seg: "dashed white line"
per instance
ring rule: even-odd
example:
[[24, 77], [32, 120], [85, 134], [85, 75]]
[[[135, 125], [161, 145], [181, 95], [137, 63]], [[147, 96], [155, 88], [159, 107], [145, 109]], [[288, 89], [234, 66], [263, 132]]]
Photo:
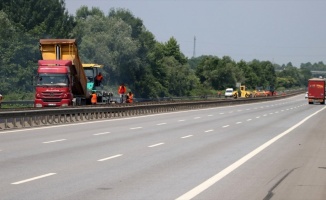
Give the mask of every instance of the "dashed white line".
[[268, 115], [266, 114], [263, 115], [264, 117]]
[[130, 129], [130, 130], [141, 129], [143, 127], [133, 127], [131, 128]]
[[39, 176], [28, 179], [27, 179], [20, 181], [12, 183], [10, 184], [16, 185], [28, 182], [39, 179], [54, 175], [57, 173], [49, 173], [47, 174], [46, 174]]
[[214, 116], [212, 115], [208, 115], [208, 117]]
[[253, 119], [247, 119], [247, 121], [251, 121]]
[[45, 144], [59, 142], [67, 140], [65, 139], [58, 139], [60, 140], [56, 140], [43, 142]]
[[105, 158], [97, 160], [100, 162], [104, 161], [115, 158], [122, 156], [124, 154], [118, 154], [116, 155]]
[[189, 135], [181, 137], [183, 139], [188, 138], [194, 136], [192, 135]]
[[221, 126], [224, 128], [229, 127], [229, 125], [224, 125], [226, 126]]
[[196, 117], [193, 119], [200, 119], [202, 117]]
[[241, 124], [243, 122], [236, 122], [236, 124]]
[[256, 117], [257, 119], [261, 117], [259, 116]]
[[154, 147], [159, 146], [165, 144], [163, 143], [158, 143], [153, 145], [147, 146], [151, 148], [152, 147]]
[[166, 123], [160, 123], [155, 125], [159, 125], [157, 126], [168, 124]]
[[211, 132], [215, 130], [212, 129], [204, 131], [207, 133], [207, 132]]
[[232, 172], [238, 168], [252, 158], [271, 145], [277, 141], [281, 138], [290, 133], [295, 129], [301, 125], [306, 121], [312, 117], [326, 108], [326, 107], [323, 108], [310, 115], [299, 122], [285, 131], [279, 134], [273, 138], [263, 144], [252, 151], [235, 162], [205, 181], [200, 184], [184, 194], [177, 198], [175, 199], [178, 200], [188, 200], [192, 199], [196, 196], [204, 191], [213, 185]]
[[177, 120], [180, 122], [186, 121], [184, 120]]
[[222, 115], [225, 113], [218, 113]]
[[109, 132], [102, 132], [104, 133], [100, 133], [92, 134], [95, 136], [107, 134], [111, 133]]

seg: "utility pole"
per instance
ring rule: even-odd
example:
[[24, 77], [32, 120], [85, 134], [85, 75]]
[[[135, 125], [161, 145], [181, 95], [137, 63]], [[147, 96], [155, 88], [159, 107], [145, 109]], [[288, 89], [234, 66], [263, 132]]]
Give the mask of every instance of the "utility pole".
[[196, 55], [196, 36], [194, 36], [194, 42], [193, 55], [193, 59]]

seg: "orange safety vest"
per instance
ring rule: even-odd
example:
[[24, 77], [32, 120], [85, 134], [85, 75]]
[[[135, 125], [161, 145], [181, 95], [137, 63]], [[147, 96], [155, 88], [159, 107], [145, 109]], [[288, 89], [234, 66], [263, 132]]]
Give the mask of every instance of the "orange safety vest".
[[127, 101], [126, 99], [127, 103], [133, 103], [133, 94], [127, 96]]
[[94, 94], [92, 94], [91, 102], [92, 104], [96, 104], [97, 102], [97, 96], [95, 92]]
[[96, 78], [96, 80], [101, 81], [103, 78], [103, 76], [101, 75], [97, 75]]
[[118, 90], [118, 93], [121, 94], [125, 94], [126, 90], [126, 87], [124, 86], [120, 86]]

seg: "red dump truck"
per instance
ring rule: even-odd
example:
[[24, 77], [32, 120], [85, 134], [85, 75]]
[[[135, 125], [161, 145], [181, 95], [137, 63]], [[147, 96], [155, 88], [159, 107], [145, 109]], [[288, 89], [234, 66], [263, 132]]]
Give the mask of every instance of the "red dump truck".
[[35, 81], [35, 94], [34, 107], [48, 107], [69, 106], [76, 102], [77, 105], [87, 104], [90, 100], [90, 91], [87, 90], [87, 79], [81, 62], [79, 58], [78, 51], [75, 39], [41, 39], [39, 44], [40, 46], [40, 51], [43, 59], [38, 61], [37, 75]]
[[308, 80], [308, 103], [310, 104], [317, 103], [324, 104], [325, 102], [325, 79], [321, 78], [313, 78]]

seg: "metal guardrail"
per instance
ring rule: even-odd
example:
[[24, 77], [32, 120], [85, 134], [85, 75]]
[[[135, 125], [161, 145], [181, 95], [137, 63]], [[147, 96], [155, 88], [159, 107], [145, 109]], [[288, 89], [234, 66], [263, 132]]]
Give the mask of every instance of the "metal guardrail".
[[279, 96], [237, 99], [200, 100], [184, 102], [171, 101], [162, 103], [151, 102], [150, 104], [126, 104], [106, 105], [93, 107], [70, 107], [57, 109], [41, 109], [33, 110], [11, 111], [0, 111], [0, 131], [13, 129], [35, 127], [72, 123], [95, 120], [99, 120], [131, 116], [143, 115], [167, 112], [205, 108], [248, 103], [251, 103], [263, 101], [269, 101], [288, 97], [303, 93], [303, 91], [298, 91], [290, 94]]

